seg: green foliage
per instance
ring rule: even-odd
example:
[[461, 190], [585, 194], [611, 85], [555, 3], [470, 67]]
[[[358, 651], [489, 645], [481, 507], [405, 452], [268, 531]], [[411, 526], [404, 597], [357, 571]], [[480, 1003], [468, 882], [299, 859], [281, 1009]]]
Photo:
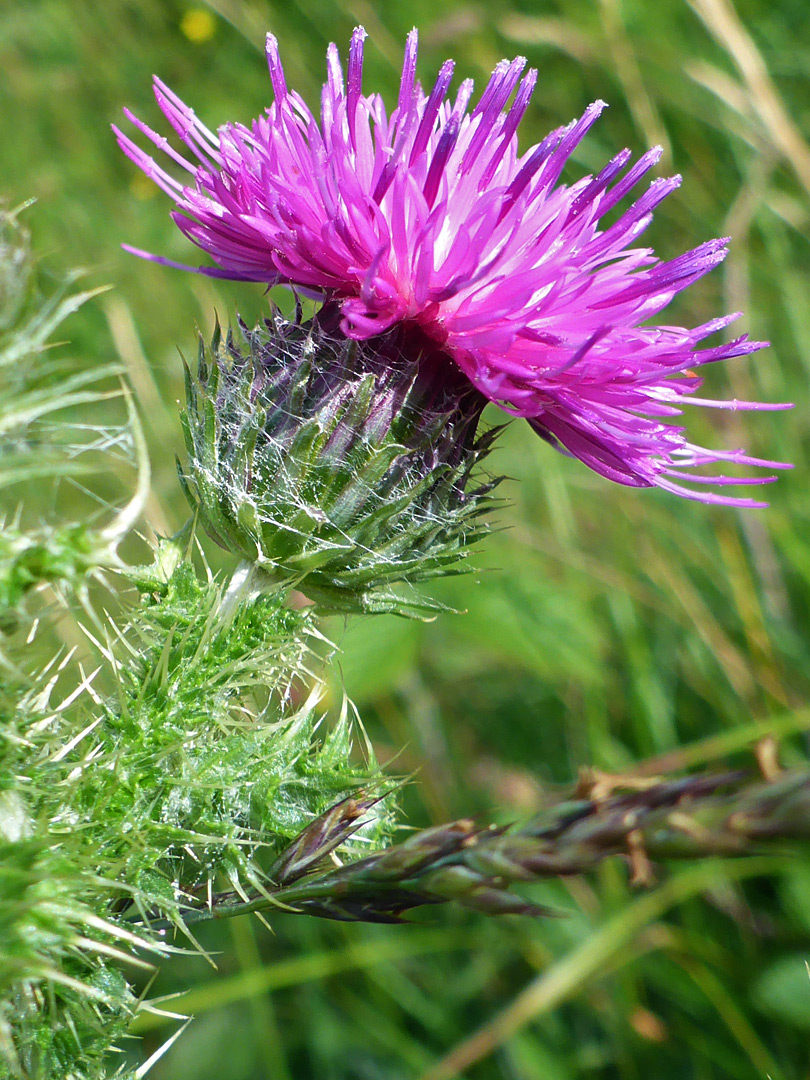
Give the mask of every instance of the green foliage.
[[[106, 895], [105, 883], [95, 880], [73, 861], [74, 851], [47, 844], [41, 832], [37, 839], [13, 839], [0, 845], [0, 895], [2, 948], [0, 955], [0, 1075], [18, 1078], [68, 1076], [101, 1078], [107, 1075], [109, 1049], [123, 1038], [135, 1012], [136, 998], [120, 968], [127, 966], [128, 954], [112, 944], [117, 936], [114, 926], [105, 927], [96, 913], [99, 897]], [[125, 944], [130, 950], [135, 938]]]
[[102, 876], [98, 850], [87, 846], [100, 840], [75, 797], [76, 778], [67, 762], [71, 745], [80, 743], [83, 732], [77, 717], [50, 699], [57, 679], [49, 669], [27, 687], [5, 681], [0, 699], [0, 1002], [0, 1076], [23, 1080], [67, 1076], [99, 1080], [107, 1075], [107, 1053], [124, 1034], [134, 1014], [136, 999], [119, 967], [140, 961], [130, 957], [133, 944], [153, 953], [162, 947], [114, 926], [108, 919], [113, 883]]
[[42, 530], [33, 537], [9, 527], [4, 528], [0, 541], [0, 607], [5, 612], [15, 609], [29, 589], [44, 583], [68, 582], [74, 585], [81, 582], [87, 573], [100, 562], [96, 535], [80, 523], [50, 530]]
[[485, 530], [480, 517], [491, 505], [492, 483], [480, 483], [473, 475], [499, 430], [475, 437], [484, 399], [463, 383], [447, 386], [446, 365], [396, 331], [368, 343], [351, 342], [324, 328], [331, 314], [325, 307], [311, 323], [288, 322], [279, 314], [250, 332], [243, 327], [244, 341], [238, 343], [230, 330], [223, 341], [217, 328], [210, 350], [201, 341], [197, 377], [187, 372], [184, 423], [188, 461], [180, 473], [188, 499], [211, 536], [226, 549], [256, 563], [272, 578], [299, 587], [325, 611], [392, 613], [419, 617], [443, 607], [425, 596], [396, 594], [391, 588], [460, 572], [459, 563]]
[[[167, 920], [184, 932], [179, 910], [192, 897], [206, 898], [219, 888], [262, 890], [267, 871], [286, 844], [316, 815], [361, 786], [389, 790], [373, 762], [352, 764], [353, 724], [347, 711], [318, 737], [317, 691], [298, 708], [291, 703], [305, 666], [309, 616], [286, 609], [280, 596], [228, 597], [215, 581], [200, 582], [190, 564], [182, 561], [166, 580], [154, 577], [153, 588], [122, 630], [110, 625], [106, 646], [99, 646], [105, 664], [57, 705], [51, 700], [58, 680], [50, 670], [33, 677], [31, 690], [7, 686], [0, 774], [0, 825], [5, 843], [0, 868], [0, 990], [6, 1001], [0, 1037], [11, 1074], [23, 1077], [103, 1077], [105, 1056], [130, 1023], [136, 1001], [121, 973], [109, 966], [109, 956], [126, 964], [133, 944], [148, 952], [165, 952], [165, 942], [149, 928], [153, 920]], [[390, 799], [375, 802], [362, 827], [341, 849], [345, 858], [356, 857], [385, 839], [392, 826]], [[65, 657], [61, 679], [71, 674]]]
[[[298, 708], [292, 703], [306, 674], [306, 636], [311, 633], [309, 615], [286, 607], [283, 593], [233, 598], [214, 582], [201, 583], [189, 563], [181, 562], [159, 593], [149, 595], [120, 638], [126, 652], [119, 661], [107, 653], [118, 680], [93, 757], [93, 775], [79, 790], [88, 819], [99, 816], [106, 822], [103, 849], [119, 882], [139, 884], [139, 911], [176, 915], [180, 896], [213, 890], [226, 883], [240, 891], [257, 884], [282, 848], [314, 816], [360, 785], [381, 783], [373, 760], [366, 765], [351, 763], [352, 723], [348, 710], [316, 740], [315, 733], [322, 720], [317, 710], [317, 688]], [[366, 829], [349, 847], [356, 853], [385, 836], [390, 827], [389, 810], [379, 804]]]
[[[104, 289], [69, 293], [76, 275], [69, 276], [46, 297], [42, 294], [31, 250], [29, 233], [19, 218], [26, 206], [10, 212], [0, 204], [0, 491], [11, 488], [6, 497], [18, 495], [23, 484], [78, 477], [98, 467], [97, 452], [126, 444], [127, 435], [123, 427], [95, 428], [77, 420], [75, 409], [97, 405], [118, 393], [98, 386], [120, 372], [117, 365], [105, 364], [82, 368], [77, 363], [51, 351], [49, 341], [64, 319]], [[80, 585], [91, 570], [114, 561], [114, 538], [77, 521], [49, 527], [6, 502], [0, 520], [0, 622], [4, 631], [15, 626], [15, 610], [27, 591], [43, 583]]]

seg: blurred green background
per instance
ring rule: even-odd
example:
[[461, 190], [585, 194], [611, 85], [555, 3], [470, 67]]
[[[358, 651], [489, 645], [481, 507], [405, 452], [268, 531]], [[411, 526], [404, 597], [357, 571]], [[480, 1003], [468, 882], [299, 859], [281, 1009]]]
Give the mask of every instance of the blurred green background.
[[[395, 97], [404, 36], [414, 23], [421, 29], [420, 75], [427, 83], [449, 54], [480, 87], [499, 58], [523, 52], [541, 73], [523, 129], [524, 148], [601, 96], [612, 105], [567, 169], [568, 179], [597, 169], [621, 147], [665, 146], [660, 172], [680, 171], [685, 183], [660, 209], [648, 237], [667, 258], [714, 235], [734, 236], [729, 261], [671, 309], [671, 321], [701, 322], [725, 310], [746, 310], [740, 326], [773, 343], [770, 351], [709, 373], [707, 396], [794, 401], [794, 412], [756, 415], [693, 410], [687, 420], [696, 442], [737, 446], [797, 464], [769, 491], [770, 510], [739, 512], [611, 486], [513, 424], [492, 463], [510, 477], [499, 531], [475, 558], [480, 572], [435, 590], [465, 613], [422, 625], [387, 618], [333, 623], [325, 628], [343, 650], [332, 679], [336, 698], [342, 681], [360, 709], [380, 756], [400, 772], [418, 771], [402, 800], [413, 825], [469, 814], [508, 820], [531, 814], [548, 784], [571, 782], [582, 765], [620, 771], [650, 757], [645, 769], [735, 761], [757, 733], [779, 726], [786, 763], [805, 752], [802, 731], [809, 726], [810, 508], [807, 497], [810, 169], [810, 5], [800, 0], [676, 0], [535, 0], [375, 4], [367, 0], [215, 0], [191, 5], [173, 0], [6, 0], [0, 6], [0, 188], [12, 205], [36, 195], [28, 220], [45, 263], [56, 271], [83, 264], [93, 283], [115, 286], [67, 324], [73, 348], [91, 362], [120, 357], [135, 388], [152, 450], [155, 486], [148, 522], [164, 534], [182, 525], [188, 511], [175, 479], [181, 364], [194, 350], [195, 324], [208, 331], [214, 315], [256, 318], [267, 305], [260, 286], [220, 284], [142, 262], [120, 251], [122, 241], [192, 263], [196, 256], [168, 219], [169, 203], [118, 151], [109, 129], [124, 104], [164, 130], [149, 81], [156, 71], [211, 125], [254, 117], [270, 100], [262, 43], [267, 29], [279, 37], [289, 82], [315, 106], [329, 40], [345, 45], [357, 21], [369, 31], [365, 87]], [[175, 1007], [197, 1018], [149, 1074], [160, 1080], [335, 1080], [450, 1076], [460, 1061], [471, 1080], [794, 1078], [810, 1076], [810, 867], [797, 863], [746, 885], [706, 866], [676, 905], [645, 906], [617, 864], [590, 879], [535, 889], [536, 898], [571, 909], [569, 919], [541, 922], [432, 912], [415, 926], [376, 929], [276, 918], [272, 931], [248, 919], [205, 930], [204, 943], [218, 954], [216, 973], [201, 959], [178, 959], [161, 974], [151, 993], [186, 992]], [[140, 1026], [147, 1054], [162, 1045], [178, 1021], [150, 1016]]]

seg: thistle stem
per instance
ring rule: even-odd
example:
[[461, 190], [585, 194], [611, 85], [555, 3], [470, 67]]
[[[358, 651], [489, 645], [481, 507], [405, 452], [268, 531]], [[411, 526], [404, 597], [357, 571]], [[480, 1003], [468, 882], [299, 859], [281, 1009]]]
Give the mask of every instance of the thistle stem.
[[[253, 600], [261, 594], [268, 592], [268, 585], [272, 583], [272, 578], [262, 567], [253, 562], [242, 560], [233, 573], [227, 588], [223, 594], [218, 613], [222, 623], [227, 624], [233, 617], [242, 602]], [[277, 588], [291, 588], [293, 583], [285, 582], [278, 582]]]

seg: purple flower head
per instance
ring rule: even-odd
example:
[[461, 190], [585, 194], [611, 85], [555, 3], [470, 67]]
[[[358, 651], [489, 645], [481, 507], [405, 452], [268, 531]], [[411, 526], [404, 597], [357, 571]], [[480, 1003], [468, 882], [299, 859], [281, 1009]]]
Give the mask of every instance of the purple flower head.
[[[379, 95], [361, 93], [364, 29], [352, 35], [346, 80], [334, 44], [328, 50], [320, 122], [286, 83], [274, 36], [267, 38], [267, 54], [275, 101], [250, 127], [226, 123], [215, 135], [157, 78], [154, 83], [158, 104], [193, 158], [185, 157], [127, 110], [133, 124], [189, 176], [182, 184], [116, 128], [124, 152], [177, 203], [173, 216], [180, 230], [218, 264], [195, 270], [216, 277], [294, 286], [312, 295], [340, 303], [344, 334], [366, 340], [402, 322], [417, 325], [486, 397], [514, 415], [524, 417], [543, 438], [611, 480], [627, 485], [660, 487], [700, 501], [755, 507], [761, 502], [683, 486], [682, 481], [717, 485], [766, 483], [775, 477], [710, 477], [685, 470], [717, 462], [778, 468], [784, 465], [747, 456], [741, 451], [708, 451], [690, 443], [681, 427], [664, 421], [680, 414], [683, 400], [722, 409], [771, 409], [789, 406], [695, 399], [701, 365], [752, 353], [765, 345], [742, 336], [725, 344], [698, 348], [703, 339], [727, 326], [736, 316], [721, 317], [692, 329], [649, 323], [676, 295], [719, 263], [726, 254], [726, 240], [712, 240], [666, 263], [637, 243], [659, 202], [679, 184], [681, 178], [657, 179], [607, 227], [599, 224], [657, 163], [661, 148], [652, 149], [632, 164], [630, 150], [619, 152], [599, 173], [567, 185], [559, 182], [564, 165], [606, 105], [596, 101], [576, 120], [520, 155], [516, 133], [536, 83], [536, 70], [523, 74], [525, 59], [499, 62], [478, 102], [471, 107], [472, 81], [462, 81], [454, 100], [447, 98], [454, 64], [447, 60], [428, 95], [416, 80], [417, 33], [407, 38], [398, 102], [389, 116]], [[130, 248], [145, 257], [172, 267], [178, 263]]]

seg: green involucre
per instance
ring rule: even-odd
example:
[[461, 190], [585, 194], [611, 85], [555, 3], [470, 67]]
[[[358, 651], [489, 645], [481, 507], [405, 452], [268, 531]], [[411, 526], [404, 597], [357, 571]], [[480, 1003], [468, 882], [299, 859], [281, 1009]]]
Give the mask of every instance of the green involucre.
[[223, 547], [262, 567], [272, 579], [294, 583], [325, 611], [388, 612], [419, 617], [443, 606], [413, 591], [403, 595], [392, 588], [460, 572], [469, 547], [486, 531], [481, 515], [491, 506], [493, 482], [476, 482], [472, 472], [487, 454], [498, 429], [479, 437], [475, 434], [485, 400], [460, 377], [447, 357], [426, 351], [423, 343], [398, 330], [370, 342], [350, 342], [340, 335], [327, 306], [310, 323], [288, 322], [279, 315], [252, 330], [215, 335], [210, 348], [201, 341], [196, 377], [187, 371], [184, 427], [188, 459], [180, 472], [186, 495], [208, 533]]

